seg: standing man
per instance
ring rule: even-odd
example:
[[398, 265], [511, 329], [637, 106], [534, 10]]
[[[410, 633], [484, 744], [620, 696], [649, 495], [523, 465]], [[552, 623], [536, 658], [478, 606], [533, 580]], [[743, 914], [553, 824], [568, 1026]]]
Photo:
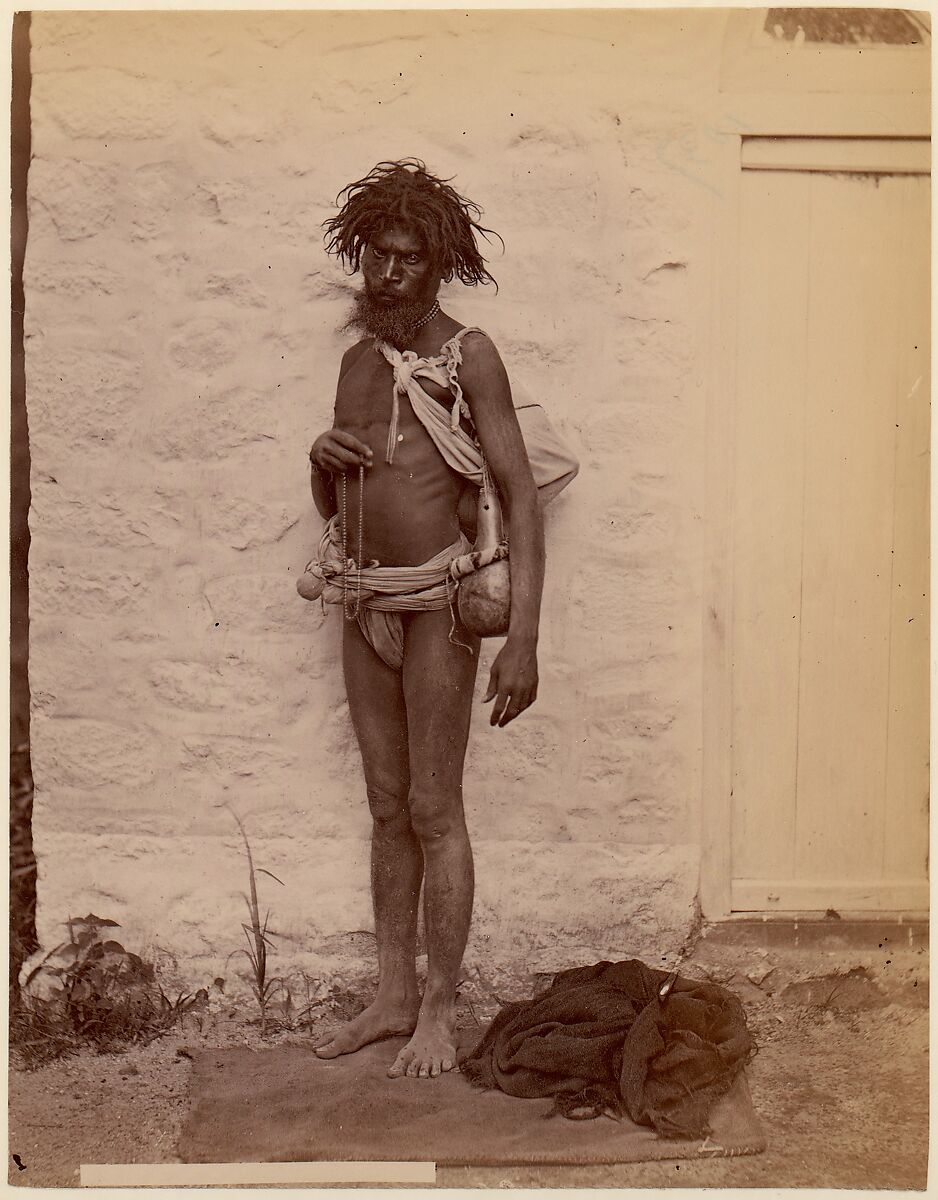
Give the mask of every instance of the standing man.
[[[327, 600], [344, 604], [343, 662], [350, 712], [359, 744], [373, 824], [371, 872], [379, 969], [377, 995], [363, 1013], [315, 1048], [318, 1056], [330, 1059], [391, 1035], [412, 1035], [389, 1068], [389, 1075], [433, 1076], [456, 1067], [455, 994], [471, 916], [474, 880], [472, 855], [463, 813], [462, 778], [479, 644], [456, 617], [448, 565], [469, 547], [458, 517], [475, 491], [460, 447], [481, 452], [502, 500], [510, 543], [511, 607], [509, 633], [492, 667], [484, 702], [494, 701], [490, 724], [501, 728], [536, 699], [538, 621], [544, 570], [543, 532], [537, 492], [512, 403], [508, 378], [496, 348], [482, 331], [466, 328], [439, 308], [440, 283], [456, 277], [467, 286], [492, 281], [476, 243], [481, 210], [414, 159], [382, 164], [340, 193], [341, 208], [326, 224], [328, 249], [364, 278], [347, 326], [365, 335], [341, 359], [333, 427], [318, 437], [310, 450], [313, 498], [327, 524], [318, 562], [310, 565]], [[424, 997], [419, 995], [415, 967], [417, 911], [422, 880], [428, 968]]]

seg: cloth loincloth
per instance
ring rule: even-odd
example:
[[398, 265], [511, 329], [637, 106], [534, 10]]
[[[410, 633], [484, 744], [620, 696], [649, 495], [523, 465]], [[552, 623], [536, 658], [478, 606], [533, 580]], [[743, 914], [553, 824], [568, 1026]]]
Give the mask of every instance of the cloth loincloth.
[[347, 599], [350, 607], [357, 605], [357, 620], [364, 636], [383, 661], [394, 670], [401, 670], [403, 659], [403, 630], [402, 613], [452, 608], [455, 586], [451, 573], [451, 565], [470, 551], [471, 547], [465, 535], [420, 566], [382, 566], [373, 563], [362, 565], [360, 573], [353, 559], [343, 559], [339, 516], [335, 515], [326, 523], [320, 543], [318, 559], [307, 564], [306, 575], [322, 583], [321, 597], [324, 602], [341, 604]]

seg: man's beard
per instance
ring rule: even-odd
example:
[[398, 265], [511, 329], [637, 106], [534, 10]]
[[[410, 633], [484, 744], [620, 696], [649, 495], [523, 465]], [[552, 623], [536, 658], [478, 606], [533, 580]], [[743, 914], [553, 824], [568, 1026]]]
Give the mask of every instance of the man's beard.
[[339, 332], [360, 332], [388, 342], [399, 349], [407, 349], [413, 338], [418, 322], [425, 316], [432, 305], [432, 301], [395, 300], [392, 304], [383, 304], [373, 299], [364, 288], [356, 294], [351, 312]]

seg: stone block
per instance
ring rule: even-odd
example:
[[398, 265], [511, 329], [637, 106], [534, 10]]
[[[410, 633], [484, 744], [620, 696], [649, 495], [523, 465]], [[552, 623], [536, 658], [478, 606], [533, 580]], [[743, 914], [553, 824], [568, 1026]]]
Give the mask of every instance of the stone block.
[[[697, 847], [685, 845], [617, 846], [606, 843], [553, 843], [540, 845], [536, 856], [526, 852], [525, 843], [479, 842], [476, 853], [476, 904], [468, 958], [469, 963], [499, 956], [524, 963], [528, 970], [557, 970], [556, 963], [583, 965], [600, 958], [640, 957], [654, 962], [654, 956], [674, 950], [684, 941], [694, 921], [698, 862]], [[517, 887], [518, 861], [524, 861], [524, 887]], [[584, 890], [589, 894], [589, 905], [582, 905]]]
[[[200, 522], [207, 536], [237, 550], [244, 550], [258, 546], [275, 544], [300, 522], [298, 506], [292, 509], [282, 504], [267, 503], [255, 498], [248, 499], [215, 493], [205, 496], [199, 506]], [[282, 581], [282, 586], [288, 587], [290, 580]]]
[[645, 797], [622, 790], [621, 783], [613, 786], [593, 785], [583, 786], [571, 797], [565, 821], [566, 840], [586, 845], [598, 838], [623, 846], [637, 846], [662, 843], [665, 839], [692, 840], [693, 834], [687, 816], [687, 802], [681, 795]]
[[[61, 924], [70, 913], [89, 910], [119, 922], [125, 943], [131, 949], [154, 943], [167, 948], [179, 960], [227, 954], [243, 946], [244, 898], [249, 878], [244, 851], [228, 814], [219, 813], [219, 831], [214, 837], [182, 838], [88, 835], [79, 830], [37, 835], [36, 849], [43, 866], [38, 922], [41, 943], [49, 947], [61, 939]], [[257, 867], [272, 871], [284, 885], [258, 875], [260, 902], [271, 911], [270, 928], [278, 935], [270, 964], [275, 971], [279, 953], [288, 954], [293, 946], [315, 948], [320, 941], [349, 929], [368, 929], [371, 925], [367, 842], [354, 840], [264, 839], [262, 830], [247, 824]], [[159, 872], [149, 869], [157, 861]]]
[[276, 93], [269, 89], [256, 91], [251, 81], [242, 78], [238, 85], [214, 89], [211, 93], [202, 95], [198, 120], [199, 129], [204, 137], [227, 149], [234, 148], [250, 154], [251, 147], [267, 143], [283, 135], [290, 119], [290, 113], [278, 109]]
[[690, 205], [681, 202], [684, 198], [671, 179], [659, 172], [655, 173], [646, 169], [641, 172], [635, 184], [630, 187], [625, 206], [626, 226], [629, 232], [647, 232], [660, 234], [663, 230], [678, 236], [690, 228], [693, 211]]
[[641, 302], [624, 296], [622, 303], [616, 307], [622, 323], [617, 326], [615, 338], [610, 341], [610, 351], [623, 368], [632, 369], [638, 366], [669, 370], [678, 378], [691, 364], [693, 342], [688, 329], [680, 320], [673, 321], [661, 316], [643, 316]]
[[324, 266], [308, 271], [302, 279], [302, 291], [305, 298], [313, 301], [325, 299], [350, 303], [357, 289], [354, 281], [345, 275], [338, 265], [328, 267]]
[[31, 731], [31, 748], [34, 778], [47, 796], [57, 786], [85, 788], [111, 785], [137, 787], [150, 781], [155, 773], [154, 748], [147, 730], [127, 727], [116, 722], [82, 718], [52, 717], [34, 712]]
[[242, 308], [264, 308], [268, 306], [269, 300], [265, 293], [249, 275], [242, 271], [222, 271], [209, 274], [204, 283], [192, 288], [190, 294], [200, 297], [223, 300]]
[[284, 634], [308, 636], [311, 657], [304, 665], [304, 672], [316, 671], [316, 662], [326, 637], [324, 624], [327, 619], [320, 604], [303, 600], [295, 590], [296, 575], [285, 572], [254, 574], [232, 572], [206, 582], [205, 594], [220, 625], [224, 629], [254, 636], [278, 637]]
[[114, 210], [114, 194], [119, 180], [115, 168], [68, 158], [53, 159], [34, 157], [30, 163], [28, 189], [30, 216], [37, 206], [43, 209], [53, 223], [58, 237], [67, 242], [90, 238], [104, 231], [112, 223]]
[[[82, 61], [91, 60], [91, 43], [106, 36], [109, 14], [98, 12], [45, 11], [37, 13], [33, 27], [32, 68], [35, 74], [54, 67], [67, 65], [67, 58], [80, 52]], [[61, 62], [57, 61], [57, 51], [62, 53]]]
[[[24, 285], [28, 294], [51, 294], [68, 300], [82, 300], [88, 297], [110, 296], [121, 291], [125, 284], [124, 277], [117, 271], [98, 261], [69, 261], [54, 258], [46, 259], [27, 251], [24, 269]], [[33, 309], [37, 307], [34, 300]]]
[[625, 503], [610, 505], [593, 519], [595, 530], [611, 554], [619, 553], [637, 556], [646, 552], [651, 556], [658, 555], [673, 541], [675, 532], [673, 522], [675, 518], [673, 502], [663, 500], [649, 501], [650, 497], [642, 496], [637, 488], [626, 489], [624, 497]]
[[678, 715], [677, 709], [673, 703], [669, 703], [666, 695], [643, 690], [604, 692], [592, 689], [589, 704], [585, 718], [591, 721], [594, 717], [609, 713], [617, 714], [623, 722], [623, 730], [628, 737], [643, 741], [652, 741], [660, 738], [673, 728]]
[[668, 323], [686, 318], [689, 310], [689, 267], [683, 263], [665, 262], [653, 269], [647, 276], [634, 282], [622, 295], [630, 318], [637, 321], [662, 321]]
[[142, 726], [150, 726], [152, 714], [147, 707], [147, 667], [158, 639], [140, 641], [127, 637], [124, 630], [111, 621], [91, 619], [75, 620], [65, 611], [56, 615], [37, 614], [30, 627], [31, 683], [32, 702], [36, 708], [57, 716], [70, 717], [82, 712], [92, 712], [100, 718], [113, 718], [127, 725], [137, 719]]
[[242, 788], [242, 779], [237, 780], [237, 801], [249, 821], [263, 828], [263, 846], [270, 840], [295, 838], [307, 841], [349, 840], [353, 842], [370, 842], [372, 825], [362, 773], [336, 779], [328, 775], [328, 765], [309, 762], [309, 755], [296, 774], [296, 783], [286, 795], [272, 799], [269, 789], [258, 788], [253, 792]]
[[297, 765], [297, 753], [279, 742], [272, 744], [270, 738], [245, 739], [223, 734], [213, 735], [193, 735], [182, 737], [180, 768], [196, 776], [213, 775], [226, 779], [270, 778], [291, 773]]
[[237, 331], [230, 322], [212, 316], [201, 316], [188, 321], [176, 330], [168, 344], [168, 353], [178, 368], [201, 373], [212, 373], [239, 356], [242, 344]]
[[112, 11], [37, 12], [32, 29], [33, 73], [76, 71], [76, 66], [111, 68], [117, 63], [132, 76], [149, 72], [169, 77], [179, 73], [191, 86], [194, 54], [201, 61], [207, 61], [207, 47], [214, 43], [216, 54], [231, 34], [219, 25], [225, 15], [178, 11]]
[[201, 217], [219, 224], [227, 224], [231, 218], [234, 207], [244, 204], [249, 194], [247, 186], [241, 181], [231, 180], [197, 184], [194, 195], [194, 204]]
[[183, 518], [188, 501], [184, 493], [157, 487], [150, 493], [138, 494], [129, 489], [118, 491], [107, 488], [97, 492], [87, 479], [79, 483], [64, 477], [53, 484], [48, 476], [38, 476], [31, 481], [32, 525], [41, 530], [45, 537], [76, 545], [86, 542], [100, 548], [118, 547], [124, 549], [148, 547], [173, 548], [183, 531]]
[[[250, 448], [252, 463], [258, 463], [258, 452], [270, 442], [274, 461], [284, 461], [279, 443], [282, 433], [282, 423], [279, 412], [271, 407], [270, 397], [263, 390], [237, 385], [227, 386], [199, 378], [191, 383], [186, 396], [181, 402], [168, 397], [152, 417], [147, 438], [152, 453], [162, 461], [179, 460], [218, 461], [243, 448]], [[308, 470], [304, 451], [297, 453], [296, 478], [307, 478]]]
[[110, 570], [105, 564], [97, 565], [85, 562], [65, 561], [60, 553], [50, 558], [34, 530], [32, 547], [31, 574], [33, 585], [30, 598], [30, 616], [46, 618], [63, 632], [73, 618], [108, 618], [118, 609], [124, 620], [141, 621], [146, 619], [151, 599], [147, 585], [152, 577], [152, 571], [130, 572], [126, 570]]
[[466, 772], [464, 787], [464, 802], [467, 826], [474, 846], [493, 839], [523, 843], [535, 852], [545, 843], [569, 841], [571, 836], [567, 824], [568, 799], [563, 775], [558, 768], [557, 773], [543, 772], [522, 785], [513, 780], [499, 781], [496, 772], [490, 772], [487, 781], [469, 765]]
[[64, 333], [27, 344], [27, 404], [31, 436], [42, 439], [64, 451], [95, 449], [121, 440], [139, 411], [141, 362], [129, 352], [121, 353], [79, 346], [77, 337], [69, 337]]
[[55, 121], [70, 138], [88, 138], [107, 143], [165, 137], [173, 132], [182, 100], [165, 80], [153, 77], [147, 78], [124, 69], [88, 65], [74, 70], [40, 74], [34, 85]]
[[173, 708], [201, 712], [220, 712], [264, 710], [273, 723], [283, 702], [282, 692], [278, 692], [276, 680], [261, 670], [231, 655], [225, 655], [212, 662], [173, 660], [154, 662], [149, 672], [149, 680], [155, 699]]
[[659, 384], [655, 387], [640, 380], [632, 384], [622, 380], [621, 391], [603, 396], [604, 406], [584, 422], [581, 445], [604, 478], [611, 477], [611, 464], [615, 461], [634, 461], [640, 457], [641, 461], [665, 464], [673, 461], [672, 445], [679, 430], [679, 419], [674, 397]]
[[480, 782], [517, 780], [530, 783], [557, 762], [563, 739], [563, 730], [557, 714], [545, 710], [543, 704], [530, 709], [518, 719], [501, 729], [491, 727], [489, 723], [492, 705], [481, 705], [481, 699], [488, 684], [488, 672], [483, 670], [477, 683], [471, 755], [467, 767]]
[[505, 361], [513, 364], [515, 374], [524, 379], [526, 373], [530, 373], [532, 367], [548, 368], [568, 364], [574, 351], [574, 342], [563, 337], [544, 339], [542, 330], [539, 337], [535, 329], [530, 329], [533, 336], [526, 337], [522, 332], [515, 336], [505, 336], [499, 344], [499, 351]]
[[53, 624], [38, 616], [30, 630], [30, 693], [33, 710], [47, 715], [62, 715], [62, 709], [67, 713], [85, 705], [90, 709], [95, 702], [101, 658], [101, 646], [97, 639], [71, 626], [67, 637], [62, 636], [61, 624]]
[[675, 564], [625, 552], [616, 554], [601, 543], [592, 547], [589, 559], [578, 573], [573, 583], [573, 602], [580, 615], [581, 632], [611, 639], [621, 635], [633, 636], [654, 632], [662, 633], [677, 620], [676, 613], [680, 612]]
[[[623, 742], [620, 752], [603, 756], [597, 752], [597, 740], [591, 737], [581, 743], [579, 761], [581, 775], [571, 789], [571, 803], [579, 808], [581, 817], [591, 812], [599, 815], [607, 812], [626, 842], [632, 841], [627, 828], [632, 820], [644, 826], [657, 821], [668, 837], [668, 823], [682, 816], [687, 792], [692, 783], [681, 748], [676, 737], [652, 746]], [[676, 840], [682, 835], [679, 829], [672, 833]], [[613, 814], [619, 814], [623, 819], [613, 819]]]
[[137, 167], [123, 183], [121, 198], [123, 202], [123, 220], [133, 240], [147, 242], [160, 238], [159, 244], [178, 241], [180, 231], [190, 217], [190, 188], [188, 170], [177, 161], [171, 159], [145, 163]]

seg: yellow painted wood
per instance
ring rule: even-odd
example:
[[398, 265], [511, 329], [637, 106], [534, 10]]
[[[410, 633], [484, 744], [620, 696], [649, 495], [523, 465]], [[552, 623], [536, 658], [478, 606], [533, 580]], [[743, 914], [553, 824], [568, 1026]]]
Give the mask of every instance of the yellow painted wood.
[[733, 873], [748, 876], [787, 877], [793, 874], [797, 732], [807, 327], [808, 257], [798, 240], [809, 221], [809, 191], [804, 178], [786, 173], [766, 174], [743, 175], [740, 220], [741, 254], [736, 423], [736, 492], [734, 504], [733, 771]]
[[796, 97], [782, 90], [766, 90], [729, 94], [722, 97], [716, 120], [718, 129], [756, 136], [893, 137], [929, 137], [931, 129], [931, 106], [928, 88], [921, 91], [895, 91], [889, 94], [829, 92]]
[[802, 582], [802, 641], [799, 699], [799, 738], [795, 852], [797, 877], [868, 881], [877, 878], [881, 868], [886, 749], [896, 394], [896, 355], [900, 282], [896, 261], [901, 190], [909, 181], [810, 175], [812, 230], [806, 249], [811, 261], [811, 295], [808, 313], [808, 421], [805, 462], [805, 537]]
[[733, 620], [732, 568], [736, 376], [738, 273], [740, 243], [738, 220], [742, 174], [739, 170], [739, 137], [734, 134], [715, 136], [709, 163], [711, 174], [707, 191], [710, 223], [715, 236], [706, 247], [705, 276], [713, 283], [708, 305], [711, 316], [710, 336], [704, 341], [705, 375], [708, 384], [706, 432], [706, 518], [704, 525], [703, 709], [700, 904], [709, 919], [722, 919], [731, 912], [732, 764], [729, 748], [732, 738], [732, 642]]
[[741, 162], [744, 169], [758, 170], [762, 169], [804, 171], [842, 171], [927, 174], [930, 170], [931, 148], [928, 138], [893, 140], [877, 138], [855, 138], [749, 137], [742, 141]]
[[823, 878], [816, 880], [734, 880], [732, 891], [732, 907], [735, 912], [824, 912], [830, 907], [841, 913], [870, 911], [877, 912], [927, 913], [929, 908], [929, 892], [927, 883], [922, 881], [908, 881], [902, 878], [886, 878], [865, 884], [845, 883], [836, 879]]
[[896, 452], [887, 762], [882, 872], [886, 877], [925, 878], [928, 841], [929, 679], [929, 442], [930, 308], [929, 261], [922, 249], [930, 243], [930, 183], [924, 178], [902, 186], [902, 220], [896, 267], [902, 278], [898, 310]]
[[762, 171], [742, 173], [741, 185], [733, 566], [732, 909], [786, 911], [834, 908], [877, 911], [926, 907], [927, 798], [928, 210], [928, 180], [913, 176], [870, 177]]

